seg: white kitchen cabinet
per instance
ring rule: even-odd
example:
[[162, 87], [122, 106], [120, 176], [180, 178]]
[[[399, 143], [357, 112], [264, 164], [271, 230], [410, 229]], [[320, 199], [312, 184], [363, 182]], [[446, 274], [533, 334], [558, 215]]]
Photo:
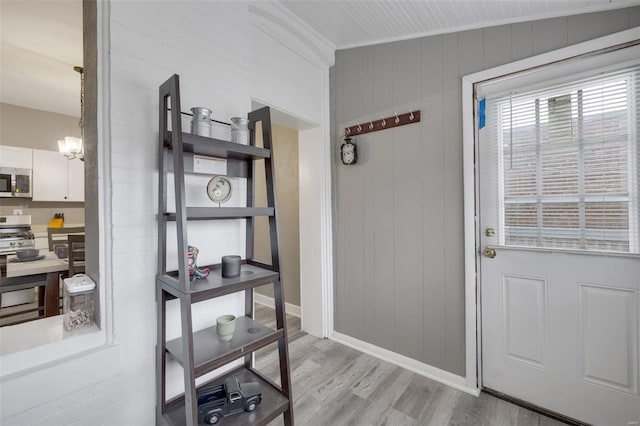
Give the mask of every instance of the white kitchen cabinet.
[[32, 149], [9, 146], [0, 146], [0, 167], [32, 169]]
[[58, 152], [41, 150], [33, 150], [33, 194], [32, 199], [35, 201], [66, 201], [68, 190], [68, 159]]
[[60, 153], [55, 151], [33, 150], [33, 201], [59, 201], [84, 202], [84, 163], [77, 159], [69, 160]]
[[67, 160], [68, 168], [68, 197], [67, 201], [78, 202], [84, 202], [84, 184], [85, 180], [84, 175], [84, 162], [78, 159]]

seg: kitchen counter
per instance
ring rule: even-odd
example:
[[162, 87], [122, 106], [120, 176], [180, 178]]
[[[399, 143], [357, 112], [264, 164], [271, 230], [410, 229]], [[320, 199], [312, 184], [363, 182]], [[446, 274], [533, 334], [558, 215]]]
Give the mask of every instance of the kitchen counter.
[[14, 262], [10, 260], [17, 258], [13, 255], [7, 257], [7, 277], [15, 277], [65, 271], [69, 269], [68, 262], [66, 259], [60, 259], [52, 252], [45, 252], [43, 259], [25, 262]]
[[[12, 262], [11, 259], [16, 259], [15, 255], [7, 257], [6, 273], [8, 278], [16, 278], [25, 277], [20, 282], [3, 285], [0, 289], [0, 293], [19, 289], [39, 287], [38, 296], [38, 303], [39, 307], [44, 307], [44, 313], [45, 317], [55, 316], [59, 314], [59, 298], [60, 294], [59, 275], [62, 271], [67, 271], [69, 267], [67, 261], [63, 259], [59, 259], [53, 252], [44, 252], [44, 258], [39, 260], [24, 262]], [[29, 277], [34, 277], [32, 281]]]

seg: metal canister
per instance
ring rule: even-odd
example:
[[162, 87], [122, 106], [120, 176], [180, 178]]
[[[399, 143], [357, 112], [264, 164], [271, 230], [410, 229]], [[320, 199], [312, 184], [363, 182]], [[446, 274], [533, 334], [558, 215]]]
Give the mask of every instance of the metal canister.
[[209, 137], [211, 136], [212, 125], [211, 118], [212, 110], [207, 108], [199, 107], [195, 107], [191, 109], [193, 116], [191, 123], [191, 133], [202, 136]]
[[249, 119], [245, 118], [237, 117], [233, 117], [231, 120], [231, 141], [237, 143], [247, 145], [249, 144], [250, 135], [249, 130]]

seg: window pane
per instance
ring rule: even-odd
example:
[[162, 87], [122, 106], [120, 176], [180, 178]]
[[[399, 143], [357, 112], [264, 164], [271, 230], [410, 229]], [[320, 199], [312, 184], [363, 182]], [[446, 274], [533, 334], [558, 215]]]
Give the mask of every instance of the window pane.
[[505, 197], [535, 195], [537, 190], [536, 185], [537, 161], [535, 150], [530, 149], [522, 150], [516, 150], [511, 157], [510, 150], [506, 148], [504, 157], [506, 161], [504, 173], [504, 189]]
[[585, 204], [586, 222], [586, 248], [591, 250], [614, 251], [628, 252], [630, 250], [629, 239], [629, 214], [627, 201], [622, 201], [618, 202], [589, 202]]
[[578, 143], [558, 143], [552, 146], [546, 145], [541, 151], [542, 195], [576, 195], [578, 192]]
[[558, 247], [576, 249], [580, 248], [580, 225], [579, 202], [573, 202], [571, 203], [551, 203], [542, 205], [542, 219], [541, 242], [541, 247]]
[[618, 137], [615, 139], [598, 143], [585, 144], [584, 150], [585, 190], [585, 194], [627, 194], [628, 188], [628, 163], [627, 165], [628, 151], [626, 137], [622, 140]]
[[548, 247], [570, 249], [581, 249], [579, 237], [576, 236], [574, 237], [558, 235], [555, 233], [545, 233], [541, 241], [541, 247]]
[[[586, 227], [588, 229], [617, 230], [628, 230], [629, 226], [629, 221], [628, 202], [625, 201], [621, 202], [589, 202], [585, 203]], [[625, 240], [628, 240], [628, 233], [627, 231]]]
[[523, 93], [496, 101], [499, 114], [496, 125], [501, 157], [501, 186], [503, 213], [502, 233], [505, 245], [513, 245], [606, 251], [638, 252], [638, 226], [633, 224], [629, 217], [638, 217], [637, 206], [629, 201], [638, 199], [638, 154], [637, 138], [633, 137], [634, 128], [638, 125], [638, 114], [629, 105], [637, 105], [638, 96], [633, 92], [632, 80], [638, 78], [637, 69], [595, 79], [535, 92]]
[[545, 228], [563, 228], [561, 229], [571, 228], [578, 230], [580, 226], [579, 209], [579, 204], [576, 202], [572, 203], [560, 203], [542, 204], [542, 226]]
[[537, 211], [537, 203], [511, 203], [505, 205], [505, 235], [508, 245], [534, 246], [538, 244]]

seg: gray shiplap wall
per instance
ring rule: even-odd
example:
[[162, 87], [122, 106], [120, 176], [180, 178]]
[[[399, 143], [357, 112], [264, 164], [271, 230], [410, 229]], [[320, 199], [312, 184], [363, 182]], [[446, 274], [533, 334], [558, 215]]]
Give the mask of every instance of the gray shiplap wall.
[[[529, 22], [337, 51], [335, 65], [331, 73], [334, 193], [336, 268], [335, 291], [335, 330], [459, 375], [465, 375], [464, 308], [461, 76], [640, 25], [640, 7]], [[356, 137], [359, 160], [353, 167], [340, 164], [338, 138], [346, 126], [410, 110], [422, 109], [422, 123]]]

